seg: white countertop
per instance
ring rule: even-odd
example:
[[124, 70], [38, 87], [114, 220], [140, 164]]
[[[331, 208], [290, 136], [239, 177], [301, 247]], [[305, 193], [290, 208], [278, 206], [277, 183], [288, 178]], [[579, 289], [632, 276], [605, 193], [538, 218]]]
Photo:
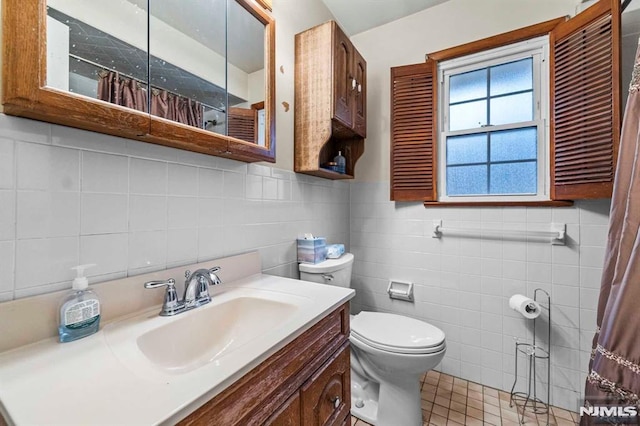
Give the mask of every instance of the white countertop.
[[[76, 425], [139, 425], [172, 424], [185, 417], [312, 326], [329, 313], [353, 297], [354, 290], [259, 274], [211, 288], [212, 303], [174, 317], [158, 317], [159, 307], [103, 325], [98, 333], [78, 341], [61, 344], [54, 338], [0, 353], [0, 414], [4, 414], [10, 425], [48, 425], [53, 424]], [[114, 353], [104, 329], [115, 335], [114, 329], [122, 336], [130, 326], [175, 320], [182, 315], [188, 315], [202, 309], [215, 309], [217, 297], [221, 300], [236, 289], [243, 291], [260, 291], [297, 297], [302, 301], [300, 308], [280, 326], [243, 345], [242, 349], [223, 354], [214, 360], [183, 374], [171, 374], [149, 367], [147, 371], [133, 369], [132, 364], [122, 358], [122, 353]], [[195, 338], [211, 326], [183, 330]]]

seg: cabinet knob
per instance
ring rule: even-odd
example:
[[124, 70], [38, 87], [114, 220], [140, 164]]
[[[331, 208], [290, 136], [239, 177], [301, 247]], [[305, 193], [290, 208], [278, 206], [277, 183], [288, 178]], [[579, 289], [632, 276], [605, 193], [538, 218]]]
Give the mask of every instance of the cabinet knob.
[[357, 82], [356, 79], [352, 79], [352, 90], [355, 90], [357, 86]]
[[331, 401], [333, 404], [334, 408], [336, 408], [336, 409], [340, 406], [341, 402], [340, 397], [338, 396], [336, 396], [332, 398]]
[[362, 86], [363, 85], [359, 84], [358, 83], [357, 88], [358, 93], [361, 93], [362, 91]]

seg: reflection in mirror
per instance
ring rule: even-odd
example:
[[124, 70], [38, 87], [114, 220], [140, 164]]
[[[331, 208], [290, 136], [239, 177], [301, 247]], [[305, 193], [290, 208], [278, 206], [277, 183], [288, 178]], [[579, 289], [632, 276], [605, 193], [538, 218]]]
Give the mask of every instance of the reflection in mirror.
[[265, 146], [265, 112], [264, 108], [265, 94], [265, 26], [237, 0], [228, 0], [227, 37], [228, 51], [228, 90], [229, 96], [228, 135], [249, 142], [255, 143], [261, 146]]
[[147, 58], [147, 19], [146, 2], [140, 6], [134, 5], [124, 0], [113, 2], [89, 2], [81, 0], [47, 0], [47, 63], [46, 86], [75, 93], [142, 111], [147, 111], [147, 83], [148, 79]]
[[[151, 114], [225, 135], [227, 106], [226, 81], [226, 0], [193, 0], [186, 3], [182, 0], [150, 0], [150, 46]], [[146, 3], [147, 0], [128, 0], [137, 3]]]
[[227, 135], [266, 147], [265, 99], [266, 87], [265, 64], [265, 24], [252, 13], [249, 0], [117, 0], [110, 2], [91, 2], [84, 0], [47, 0], [47, 86], [101, 100], [216, 133]]

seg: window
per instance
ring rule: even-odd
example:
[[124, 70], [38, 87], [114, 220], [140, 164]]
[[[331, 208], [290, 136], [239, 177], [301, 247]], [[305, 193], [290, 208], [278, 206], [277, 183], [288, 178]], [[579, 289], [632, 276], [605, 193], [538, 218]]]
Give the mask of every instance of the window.
[[428, 54], [424, 63], [391, 67], [390, 180], [390, 199], [396, 201], [423, 201], [425, 206], [478, 205], [566, 206], [579, 199], [609, 198], [612, 192], [620, 133], [620, 4], [618, 0], [600, 0], [571, 19], [559, 18]]
[[439, 147], [439, 191], [441, 201], [483, 201], [516, 200], [521, 201], [548, 200], [548, 138], [547, 134], [548, 110], [545, 106], [548, 102], [548, 37], [545, 36], [508, 46], [440, 63], [438, 67], [441, 97]]

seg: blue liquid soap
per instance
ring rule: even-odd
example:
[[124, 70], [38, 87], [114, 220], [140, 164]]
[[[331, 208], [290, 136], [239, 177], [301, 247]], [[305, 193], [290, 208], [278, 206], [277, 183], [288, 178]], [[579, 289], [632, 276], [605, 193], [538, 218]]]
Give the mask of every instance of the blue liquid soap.
[[74, 279], [72, 289], [65, 297], [61, 303], [59, 311], [59, 340], [61, 343], [73, 341], [88, 336], [97, 332], [99, 328], [100, 318], [100, 303], [97, 295], [92, 290], [88, 289], [88, 280], [83, 275], [85, 269], [93, 265], [81, 265], [73, 268], [77, 271], [77, 277]]

